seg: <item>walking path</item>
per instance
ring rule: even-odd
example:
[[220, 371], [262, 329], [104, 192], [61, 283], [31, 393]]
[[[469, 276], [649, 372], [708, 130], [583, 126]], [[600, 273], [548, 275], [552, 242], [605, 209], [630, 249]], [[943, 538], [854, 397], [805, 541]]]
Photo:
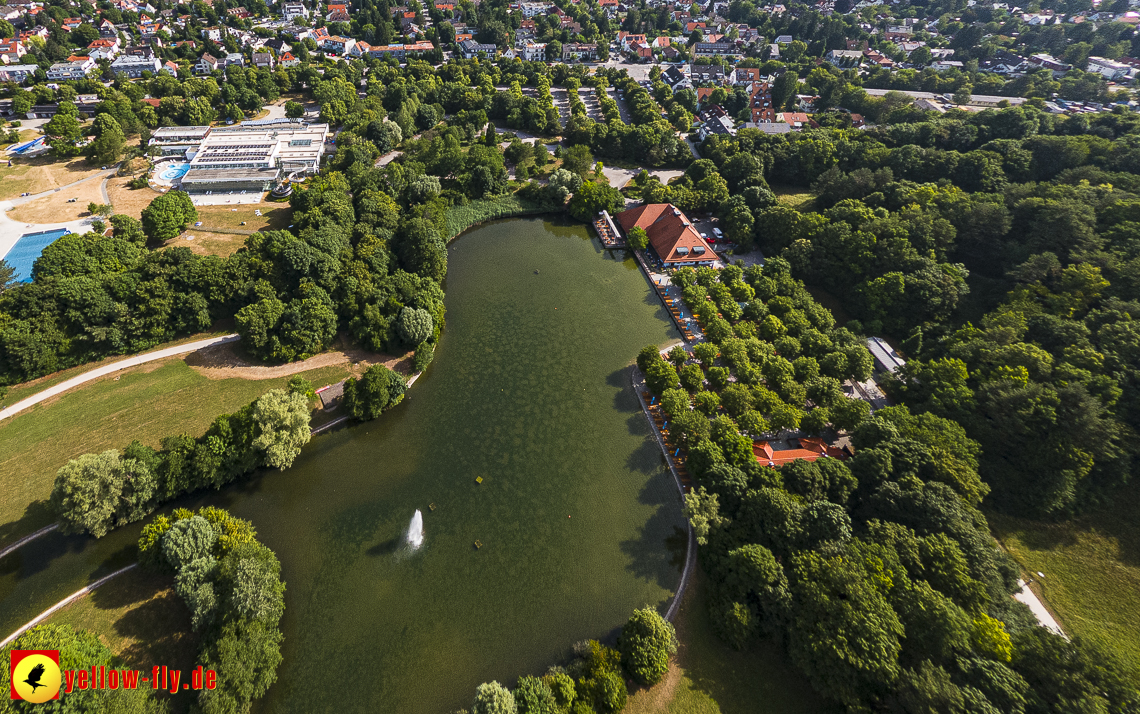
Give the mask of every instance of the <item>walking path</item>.
[[1024, 580], [1019, 580], [1020, 590], [1013, 595], [1014, 599], [1028, 606], [1040, 624], [1044, 627], [1063, 637], [1068, 638], [1059, 624], [1045, 607], [1041, 601]]
[[0, 551], [0, 560], [27, 543], [58, 529], [60, 524], [56, 523], [44, 527], [37, 531], [22, 538], [16, 542]]
[[70, 595], [51, 607], [4, 639], [0, 644], [0, 649], [5, 647], [29, 629], [37, 625], [54, 613], [71, 603], [83, 597], [115, 577], [133, 569], [137, 567], [139, 563], [135, 563], [106, 576]]
[[239, 340], [237, 333], [175, 346], [131, 357], [84, 373], [44, 390], [0, 411], [0, 420], [8, 418], [41, 402], [79, 385], [121, 370], [169, 357], [196, 351], [214, 345]]
[[[645, 386], [644, 378], [636, 367], [631, 370], [631, 384], [637, 397], [657, 442], [668, 464], [676, 485], [682, 497], [686, 494], [686, 489], [663, 440], [650, 413], [649, 408], [641, 394]], [[680, 582], [675, 595], [666, 613], [665, 618], [672, 621], [683, 599], [685, 589], [696, 561], [697, 544], [695, 534], [690, 523], [686, 520], [686, 526], [688, 537], [688, 543], [685, 562]]]

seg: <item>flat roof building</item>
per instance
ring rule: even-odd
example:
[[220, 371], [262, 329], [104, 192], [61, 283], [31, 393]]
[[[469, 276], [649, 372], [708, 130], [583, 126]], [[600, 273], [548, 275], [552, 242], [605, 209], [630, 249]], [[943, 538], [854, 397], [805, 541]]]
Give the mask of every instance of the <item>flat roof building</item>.
[[869, 337], [866, 341], [866, 346], [872, 355], [876, 372], [887, 372], [894, 373], [906, 363], [886, 341], [878, 337]]
[[157, 129], [149, 144], [161, 147], [164, 155], [183, 155], [190, 163], [189, 169], [181, 179], [180, 188], [189, 192], [247, 190], [262, 191], [270, 189], [279, 180], [294, 176], [315, 174], [319, 169], [329, 128], [327, 124], [311, 124], [291, 119], [273, 119], [223, 127], [169, 127]]

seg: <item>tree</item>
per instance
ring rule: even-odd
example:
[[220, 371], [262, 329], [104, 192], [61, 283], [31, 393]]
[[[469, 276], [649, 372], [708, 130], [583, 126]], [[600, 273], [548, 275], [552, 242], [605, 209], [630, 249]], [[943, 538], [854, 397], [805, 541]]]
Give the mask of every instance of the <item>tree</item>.
[[520, 677], [517, 688], [513, 692], [517, 708], [519, 714], [558, 714], [560, 710], [558, 702], [549, 685], [542, 679], [531, 676]]
[[678, 386], [679, 380], [677, 372], [669, 362], [659, 359], [650, 363], [645, 371], [646, 383], [650, 390], [656, 394], [661, 394], [666, 390]]
[[511, 691], [496, 681], [480, 684], [476, 691], [476, 695], [471, 708], [471, 714], [517, 714], [517, 707], [515, 698]]
[[58, 471], [50, 499], [53, 512], [58, 516], [63, 533], [89, 533], [98, 538], [106, 534], [112, 527], [115, 513], [123, 488], [119, 454], [117, 450], [112, 449], [98, 454], [85, 454], [69, 462]]
[[217, 532], [208, 521], [199, 515], [179, 520], [166, 531], [161, 540], [163, 556], [168, 564], [178, 571], [194, 561], [205, 558], [212, 559], [211, 552], [217, 540]]
[[397, 325], [397, 329], [402, 339], [408, 344], [414, 346], [422, 343], [431, 338], [433, 331], [433, 321], [431, 315], [428, 311], [405, 306], [400, 313]]
[[186, 193], [179, 191], [172, 191], [155, 198], [141, 213], [143, 231], [147, 237], [153, 240], [165, 241], [178, 236], [187, 224], [197, 219], [197, 212]]
[[76, 145], [82, 138], [83, 134], [79, 122], [73, 114], [63, 112], [63, 105], [69, 103], [61, 103], [60, 110], [43, 128], [47, 142], [59, 156], [76, 156], [80, 150]]
[[114, 237], [136, 244], [141, 245], [146, 242], [146, 237], [141, 222], [133, 217], [121, 214], [115, 214], [110, 217], [110, 222], [113, 228], [113, 233]]
[[360, 379], [347, 379], [344, 388], [344, 399], [346, 408], [353, 417], [359, 420], [376, 419], [385, 408], [399, 403], [406, 389], [406, 382], [401, 375], [388, 369], [382, 365], [372, 365]]
[[276, 623], [269, 624], [259, 620], [239, 620], [224, 624], [218, 637], [205, 646], [198, 663], [217, 672], [217, 688], [212, 690], [204, 689], [199, 695], [199, 702], [204, 712], [235, 712], [248, 711], [251, 701], [264, 695], [276, 678], [276, 670], [282, 659], [280, 648], [283, 637]]
[[96, 116], [93, 125], [93, 133], [96, 138], [91, 145], [91, 156], [97, 164], [112, 164], [117, 162], [122, 154], [125, 142], [125, 135], [118, 121], [112, 115], [104, 113]]
[[0, 294], [19, 284], [19, 277], [16, 273], [16, 269], [4, 260], [0, 258]]
[[103, 217], [110, 216], [113, 212], [113, 207], [109, 204], [101, 204], [94, 202], [90, 202], [88, 205], [88, 211], [91, 215]]
[[287, 101], [285, 104], [285, 116], [288, 118], [299, 118], [303, 116], [305, 111], [304, 107], [301, 103], [293, 101]]
[[262, 453], [265, 465], [273, 468], [284, 469], [291, 465], [311, 436], [309, 403], [304, 395], [279, 389], [268, 392], [253, 403], [252, 415], [257, 427], [257, 433], [252, 446]]
[[579, 220], [586, 221], [592, 221], [594, 217], [604, 209], [612, 214], [622, 211], [625, 205], [625, 198], [617, 189], [598, 183], [586, 181], [573, 196], [570, 201], [568, 208], [571, 215]]
[[563, 151], [562, 158], [563, 160], [562, 167], [584, 178], [586, 177], [590, 170], [594, 165], [594, 158], [590, 151], [589, 147], [585, 145], [575, 145]]
[[639, 226], [635, 226], [627, 233], [627, 242], [631, 248], [639, 250], [645, 250], [649, 244], [649, 239], [645, 230]]
[[635, 611], [629, 620], [623, 627], [618, 642], [618, 649], [622, 656], [622, 664], [635, 680], [640, 684], [650, 686], [660, 681], [666, 673], [670, 656], [677, 652], [677, 640], [673, 625], [660, 616], [655, 609], [648, 607]]

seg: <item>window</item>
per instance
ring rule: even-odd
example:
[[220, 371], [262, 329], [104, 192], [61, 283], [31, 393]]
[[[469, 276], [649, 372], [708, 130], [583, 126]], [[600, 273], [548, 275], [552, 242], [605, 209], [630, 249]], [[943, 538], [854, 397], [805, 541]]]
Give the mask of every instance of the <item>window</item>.
[[311, 145], [312, 141], [311, 139], [294, 139], [289, 141], [289, 147], [302, 146], [306, 147]]

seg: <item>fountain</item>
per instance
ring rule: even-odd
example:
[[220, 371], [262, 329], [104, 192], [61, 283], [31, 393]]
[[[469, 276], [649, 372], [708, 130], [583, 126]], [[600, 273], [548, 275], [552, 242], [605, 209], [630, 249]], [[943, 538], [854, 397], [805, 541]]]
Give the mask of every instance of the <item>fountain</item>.
[[417, 549], [422, 545], [424, 538], [424, 530], [422, 512], [417, 508], [412, 518], [406, 538], [407, 542], [413, 549]]

